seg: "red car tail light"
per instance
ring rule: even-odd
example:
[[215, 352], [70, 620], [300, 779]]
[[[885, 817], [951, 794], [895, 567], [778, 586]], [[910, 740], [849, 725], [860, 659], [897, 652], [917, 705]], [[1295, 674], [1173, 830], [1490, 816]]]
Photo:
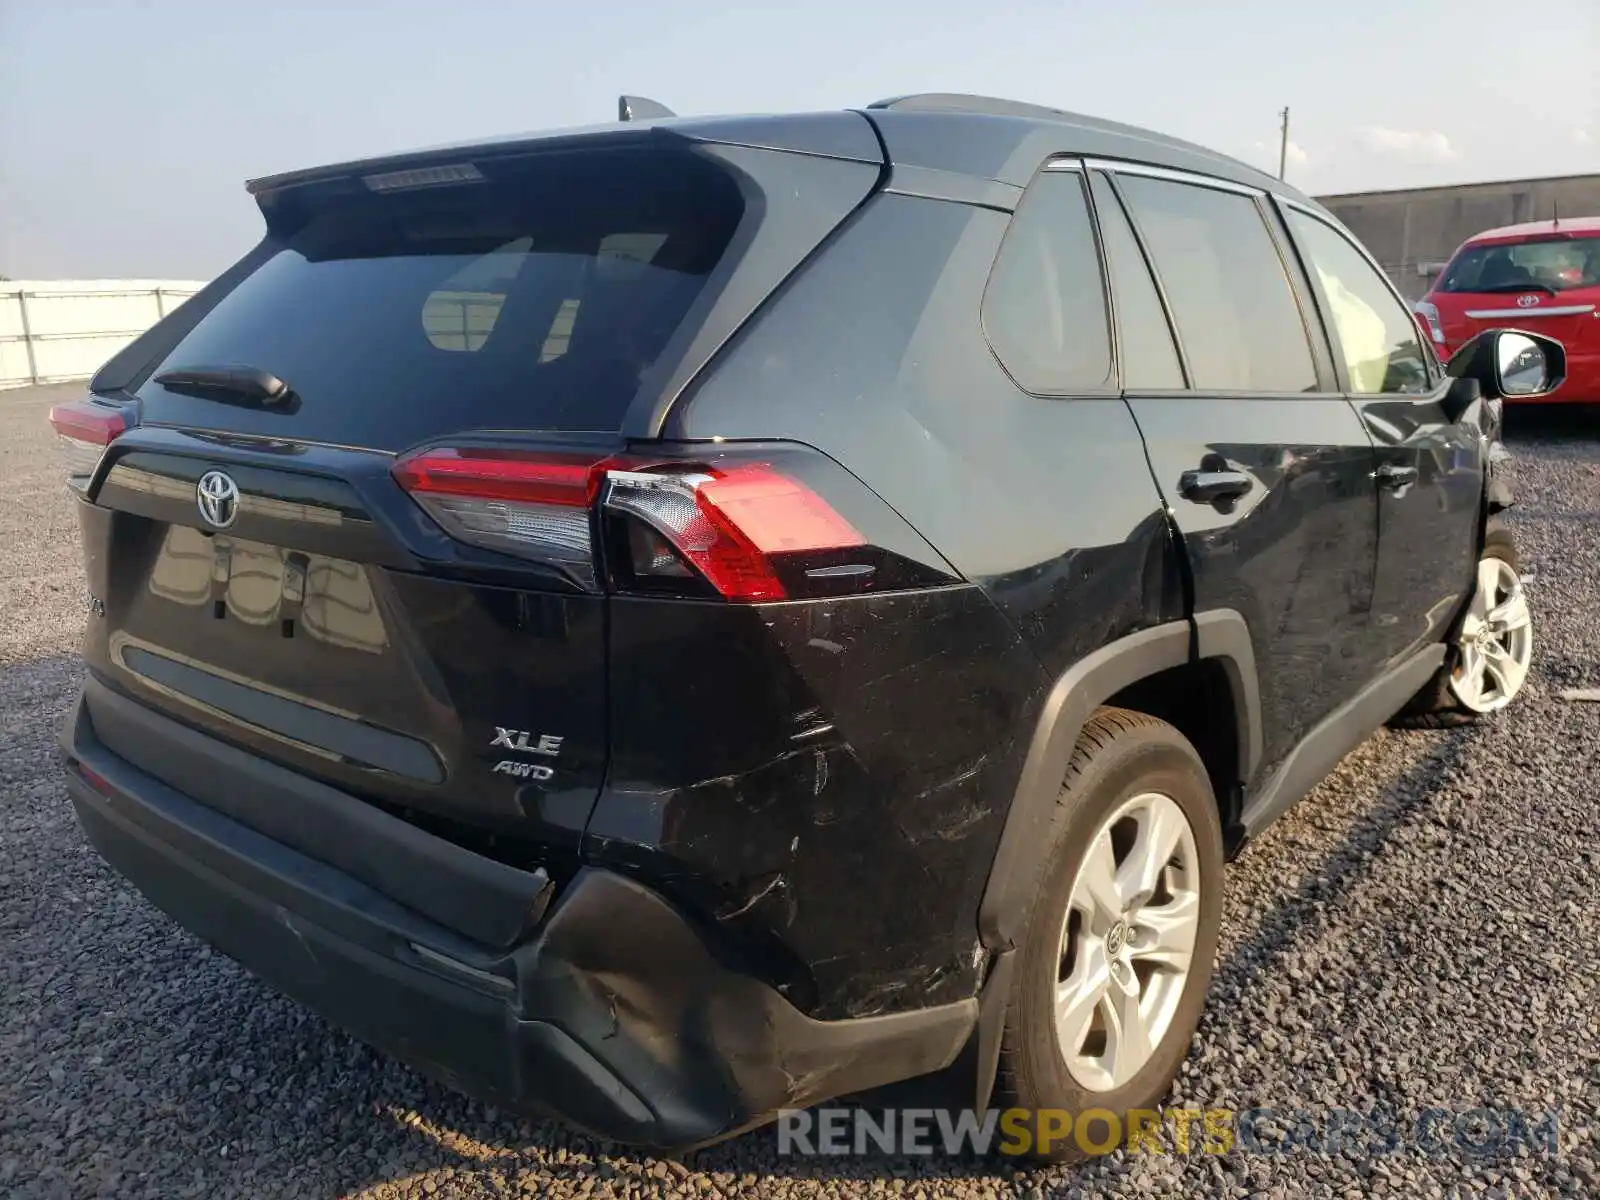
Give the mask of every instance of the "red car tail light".
[[80, 491], [85, 490], [107, 446], [127, 428], [123, 413], [116, 409], [87, 400], [68, 402], [51, 407], [49, 421], [57, 436], [67, 470], [69, 485]]
[[[604, 504], [608, 510], [637, 518], [658, 534], [727, 599], [745, 601], [781, 600], [791, 594], [776, 570], [775, 556], [847, 549], [866, 545], [862, 535], [813, 491], [764, 462], [750, 462], [723, 467], [675, 471], [608, 471]], [[644, 570], [657, 574], [682, 574], [669, 559], [656, 552]], [[634, 553], [635, 570], [640, 570], [640, 554]]]
[[936, 554], [858, 481], [818, 454], [791, 447], [773, 451], [722, 447], [700, 459], [696, 447], [679, 447], [658, 458], [603, 453], [495, 448], [433, 447], [403, 457], [392, 467], [393, 478], [445, 532], [458, 541], [550, 565], [592, 591], [606, 581], [620, 590], [739, 602], [763, 602], [945, 584], [954, 578]]
[[1446, 339], [1443, 331], [1437, 306], [1425, 299], [1414, 304], [1414, 313], [1420, 326], [1431, 338], [1436, 345], [1443, 346]]
[[515, 449], [433, 448], [402, 459], [393, 467], [393, 477], [447, 533], [466, 543], [551, 563], [590, 587], [596, 582], [591, 510], [603, 473], [604, 458], [598, 455], [523, 451]]

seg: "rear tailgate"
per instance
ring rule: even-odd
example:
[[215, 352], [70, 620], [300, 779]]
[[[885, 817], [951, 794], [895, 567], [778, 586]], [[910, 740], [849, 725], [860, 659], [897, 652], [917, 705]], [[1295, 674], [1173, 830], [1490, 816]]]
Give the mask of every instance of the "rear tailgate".
[[[185, 722], [367, 799], [439, 818], [439, 830], [470, 842], [474, 831], [564, 843], [560, 830], [538, 828], [542, 806], [549, 795], [590, 796], [600, 782], [605, 760], [603, 598], [530, 568], [499, 574], [431, 528], [390, 476], [388, 455], [297, 445], [288, 464], [272, 461], [276, 451], [147, 427], [125, 434], [93, 500], [80, 505], [94, 610], [85, 651], [90, 666], [111, 685]], [[208, 525], [196, 500], [200, 477], [221, 470], [237, 487], [236, 512], [223, 530]], [[163, 777], [161, 748], [107, 745], [156, 777]]]
[[[743, 148], [738, 170], [682, 138], [602, 138], [553, 151], [469, 160], [447, 177], [397, 169], [378, 176], [319, 178], [267, 203], [269, 236], [225, 293], [144, 340], [146, 361], [109, 393], [131, 427], [109, 446], [80, 504], [92, 599], [86, 659], [104, 682], [171, 716], [509, 861], [545, 860], [551, 848], [573, 851], [607, 765], [605, 598], [588, 559], [588, 520], [527, 518], [489, 499], [455, 525], [409, 495], [394, 472], [397, 455], [443, 443], [597, 459], [624, 447], [629, 408], [670, 378], [701, 326], [744, 316], [767, 295], [758, 278], [811, 249], [877, 182], [875, 165]], [[823, 175], [800, 233], [759, 195], [762, 158], [791, 194], [798, 161]], [[281, 395], [196, 381], [243, 367], [283, 381]], [[110, 747], [160, 777], [160, 747]], [[482, 522], [499, 523], [497, 536], [477, 537]]]

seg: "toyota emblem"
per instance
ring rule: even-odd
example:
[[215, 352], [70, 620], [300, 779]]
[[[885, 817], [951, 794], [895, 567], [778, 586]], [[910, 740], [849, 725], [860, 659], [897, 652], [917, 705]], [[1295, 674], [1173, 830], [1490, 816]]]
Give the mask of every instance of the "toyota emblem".
[[234, 521], [238, 513], [240, 497], [238, 486], [232, 478], [220, 470], [210, 470], [201, 476], [197, 485], [197, 502], [200, 513], [206, 523], [217, 529], [228, 528]]
[[1519, 297], [1517, 301], [1518, 306], [1522, 308], [1528, 308], [1537, 305], [1540, 301], [1540, 297], [1535, 294], [1527, 294]]

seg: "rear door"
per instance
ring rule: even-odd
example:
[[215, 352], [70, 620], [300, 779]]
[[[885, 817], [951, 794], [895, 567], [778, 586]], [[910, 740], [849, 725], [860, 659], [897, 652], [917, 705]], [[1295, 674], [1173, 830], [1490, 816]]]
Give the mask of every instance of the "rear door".
[[[1280, 761], [1313, 726], [1375, 674], [1376, 667], [1366, 643], [1376, 552], [1376, 521], [1371, 446], [1361, 423], [1336, 387], [1325, 345], [1313, 338], [1260, 192], [1209, 179], [1109, 164], [1093, 188], [1117, 290], [1119, 321], [1142, 332], [1122, 331], [1126, 395], [1144, 436], [1153, 470], [1186, 542], [1195, 610], [1236, 609], [1251, 631], [1263, 708], [1263, 771]], [[1137, 301], [1143, 314], [1134, 326], [1129, 300], [1148, 289], [1157, 297]], [[1175, 337], [1161, 337], [1163, 322]]]
[[1308, 272], [1336, 350], [1336, 368], [1341, 382], [1374, 442], [1379, 493], [1379, 557], [1374, 594], [1372, 640], [1386, 663], [1398, 660], [1424, 644], [1441, 640], [1474, 573], [1488, 439], [1497, 424], [1484, 407], [1451, 422], [1441, 407], [1450, 384], [1424, 349], [1413, 317], [1375, 263], [1343, 229], [1312, 210], [1286, 204], [1281, 208]]
[[[761, 288], [727, 288], [746, 255], [765, 273], [784, 258], [762, 247], [770, 232], [790, 255], [806, 252], [750, 178], [764, 152], [791, 193], [798, 162], [816, 164], [803, 233], [815, 242], [874, 186], [876, 166], [744, 149], [740, 172], [684, 140], [655, 138], [320, 181], [270, 200], [268, 236], [239, 281], [113, 396], [132, 427], [112, 444], [81, 505], [95, 612], [85, 652], [92, 670], [110, 685], [191, 725], [485, 849], [575, 845], [607, 766], [605, 600], [596, 572], [591, 509], [595, 465], [624, 449], [625, 415], [724, 290], [757, 304]], [[159, 777], [157, 749], [112, 747]]]

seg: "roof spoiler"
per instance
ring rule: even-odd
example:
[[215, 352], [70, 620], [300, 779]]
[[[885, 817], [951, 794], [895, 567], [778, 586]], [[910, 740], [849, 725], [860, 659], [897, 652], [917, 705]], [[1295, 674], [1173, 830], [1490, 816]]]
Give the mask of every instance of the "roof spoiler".
[[656, 101], [642, 96], [621, 95], [618, 99], [618, 120], [622, 122], [674, 117], [678, 114]]

